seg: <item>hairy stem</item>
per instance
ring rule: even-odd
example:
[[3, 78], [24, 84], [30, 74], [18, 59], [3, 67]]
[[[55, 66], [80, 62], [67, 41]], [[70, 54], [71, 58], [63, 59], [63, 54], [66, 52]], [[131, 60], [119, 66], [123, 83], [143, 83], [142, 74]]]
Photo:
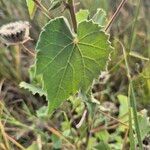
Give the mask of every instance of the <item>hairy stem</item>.
[[67, 10], [68, 9], [70, 13], [73, 26], [75, 34], [76, 32], [77, 34], [77, 22], [75, 14], [75, 10], [74, 1], [73, 0], [69, 0], [67, 4], [66, 5]]

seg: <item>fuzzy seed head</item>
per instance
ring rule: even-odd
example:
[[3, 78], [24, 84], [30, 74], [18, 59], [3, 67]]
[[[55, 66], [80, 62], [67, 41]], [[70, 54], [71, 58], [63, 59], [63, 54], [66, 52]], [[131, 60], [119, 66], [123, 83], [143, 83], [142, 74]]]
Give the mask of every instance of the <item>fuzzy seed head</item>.
[[14, 45], [19, 43], [23, 43], [29, 40], [30, 39], [29, 34], [30, 25], [29, 22], [25, 21], [17, 21], [19, 22], [15, 22], [4, 25], [0, 28], [0, 37], [3, 43], [4, 43], [8, 45]]

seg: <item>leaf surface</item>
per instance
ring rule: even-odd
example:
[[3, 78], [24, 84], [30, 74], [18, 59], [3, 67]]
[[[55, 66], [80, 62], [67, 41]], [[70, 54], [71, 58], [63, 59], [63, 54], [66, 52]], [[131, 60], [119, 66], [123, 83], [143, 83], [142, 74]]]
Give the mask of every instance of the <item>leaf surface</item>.
[[38, 41], [36, 49], [38, 50], [37, 56], [36, 67], [37, 67], [36, 74], [43, 74], [44, 85], [47, 92], [48, 97], [49, 101], [49, 113], [50, 113], [72, 94], [74, 94], [80, 89], [86, 91], [92, 83], [93, 79], [99, 75], [100, 71], [105, 69], [105, 65], [111, 50], [112, 49], [108, 40], [108, 36], [103, 32], [99, 26], [91, 21], [87, 21], [81, 22], [78, 26], [77, 35], [73, 34], [71, 30], [67, 20], [62, 17], [50, 21], [43, 29], [40, 35], [39, 41]]
[[89, 11], [88, 10], [84, 10], [80, 9], [80, 11], [76, 13], [76, 18], [78, 23], [79, 23], [88, 19], [89, 13]]
[[92, 18], [93, 21], [101, 26], [105, 26], [107, 22], [106, 13], [103, 9], [97, 9], [97, 11]]

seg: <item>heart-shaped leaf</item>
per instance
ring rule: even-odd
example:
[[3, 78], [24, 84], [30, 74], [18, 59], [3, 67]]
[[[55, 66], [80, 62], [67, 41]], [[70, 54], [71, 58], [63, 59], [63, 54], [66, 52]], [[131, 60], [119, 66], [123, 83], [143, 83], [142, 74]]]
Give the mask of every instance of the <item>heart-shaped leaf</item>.
[[86, 21], [79, 23], [77, 32], [76, 36], [71, 30], [68, 22], [65, 18], [61, 17], [50, 21], [43, 29], [40, 35], [39, 41], [38, 41], [36, 49], [38, 50], [37, 57], [36, 65], [37, 69], [37, 74], [43, 74], [44, 86], [47, 91], [47, 95], [49, 100], [49, 114], [62, 103], [66, 99], [72, 94], [75, 94], [79, 89], [86, 90], [92, 83], [93, 79], [99, 75], [100, 71], [105, 69], [105, 66], [108, 59], [109, 54], [112, 49], [108, 40], [108, 36], [103, 32], [99, 26], [91, 21]]

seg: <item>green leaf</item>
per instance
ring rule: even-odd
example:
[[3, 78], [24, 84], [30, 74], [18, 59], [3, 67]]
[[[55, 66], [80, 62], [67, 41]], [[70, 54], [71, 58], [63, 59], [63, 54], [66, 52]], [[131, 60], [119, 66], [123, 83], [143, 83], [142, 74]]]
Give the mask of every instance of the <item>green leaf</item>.
[[110, 148], [108, 144], [103, 142], [102, 140], [101, 142], [98, 142], [100, 143], [95, 146], [96, 150], [110, 150]]
[[142, 139], [143, 140], [147, 134], [148, 135], [150, 132], [150, 124], [149, 117], [147, 115], [143, 116], [140, 114], [138, 116], [140, 130]]
[[76, 18], [78, 23], [79, 23], [88, 19], [89, 13], [89, 11], [88, 10], [84, 10], [80, 9], [80, 11], [76, 13]]
[[102, 9], [97, 9], [97, 12], [95, 14], [92, 18], [93, 21], [98, 24], [102, 26], [105, 26], [106, 24], [107, 19], [106, 16], [106, 12]]
[[[119, 95], [117, 96], [120, 104], [119, 109], [119, 118], [121, 118], [120, 121], [123, 122], [128, 122], [129, 119], [128, 114], [129, 110], [128, 101], [128, 97], [124, 95]], [[126, 127], [125, 126], [120, 124], [120, 128], [118, 128], [122, 131], [125, 131], [126, 129]]]
[[95, 146], [97, 142], [96, 140], [98, 140], [94, 137], [90, 137], [88, 141], [87, 150], [92, 150]]
[[34, 2], [32, 1], [34, 0], [26, 0], [27, 5], [29, 13], [31, 19], [33, 19], [36, 9], [36, 6]]
[[53, 133], [51, 136], [51, 139], [53, 143], [53, 148], [57, 149], [61, 149], [62, 145], [62, 140], [55, 135]]
[[104, 142], [108, 142], [108, 140], [110, 136], [107, 130], [103, 130], [101, 131], [96, 133], [95, 136], [98, 137], [99, 140]]
[[40, 96], [44, 96], [42, 95], [46, 96], [47, 95], [45, 91], [43, 89], [36, 87], [33, 85], [25, 82], [21, 82], [19, 85], [20, 87], [26, 89], [31, 92], [32, 92], [33, 96], [34, 95], [38, 93]]
[[[129, 109], [128, 104], [128, 97], [124, 95], [119, 95], [117, 96], [120, 104], [119, 111], [119, 117], [123, 117], [124, 115], [128, 113]], [[123, 121], [128, 121], [126, 120], [125, 120]]]
[[25, 150], [39, 150], [38, 144], [34, 142]]
[[103, 32], [99, 26], [91, 21], [84, 21], [78, 25], [77, 35], [74, 35], [71, 30], [67, 20], [62, 17], [50, 21], [43, 29], [40, 35], [36, 48], [38, 51], [37, 55], [36, 68], [37, 66], [36, 74], [43, 74], [44, 85], [48, 95], [49, 102], [49, 113], [50, 113], [72, 94], [74, 94], [80, 89], [86, 91], [92, 83], [93, 79], [99, 75], [100, 71], [105, 69], [106, 62], [110, 53], [112, 48], [108, 40], [108, 36]]
[[47, 116], [47, 107], [45, 106], [43, 106], [37, 110], [36, 113], [38, 118], [43, 118]]

